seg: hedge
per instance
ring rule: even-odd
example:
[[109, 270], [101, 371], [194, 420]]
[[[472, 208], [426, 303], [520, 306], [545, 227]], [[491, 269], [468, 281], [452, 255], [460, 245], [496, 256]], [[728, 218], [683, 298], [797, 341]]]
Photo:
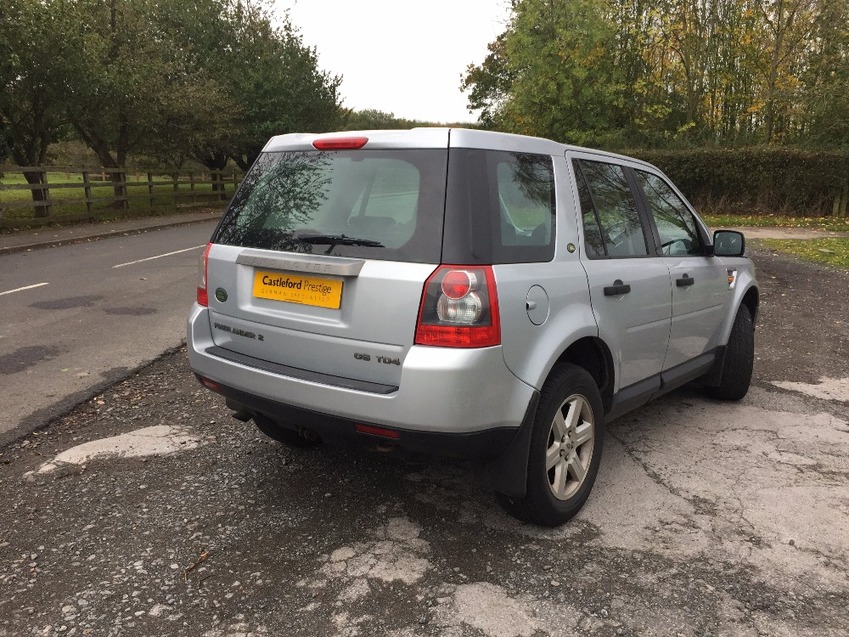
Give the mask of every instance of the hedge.
[[695, 206], [704, 212], [713, 213], [748, 214], [767, 213], [799, 216], [846, 216], [849, 199], [849, 151], [806, 151], [789, 148], [761, 147], [749, 147], [740, 149], [656, 150], [631, 150], [626, 153], [656, 165], [664, 171]]

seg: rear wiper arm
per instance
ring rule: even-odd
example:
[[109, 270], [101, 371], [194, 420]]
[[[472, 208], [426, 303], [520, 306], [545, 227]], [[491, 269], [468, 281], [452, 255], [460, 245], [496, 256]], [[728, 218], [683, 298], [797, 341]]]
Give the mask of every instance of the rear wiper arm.
[[301, 242], [318, 245], [329, 245], [328, 253], [337, 245], [343, 245], [373, 247], [384, 247], [384, 245], [378, 241], [369, 239], [350, 237], [344, 234], [307, 234], [303, 235], [296, 235], [295, 239]]

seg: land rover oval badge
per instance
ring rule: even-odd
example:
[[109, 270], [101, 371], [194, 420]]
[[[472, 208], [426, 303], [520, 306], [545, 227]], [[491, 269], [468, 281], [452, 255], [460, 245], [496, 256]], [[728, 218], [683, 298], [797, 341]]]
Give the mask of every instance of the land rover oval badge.
[[227, 301], [228, 295], [225, 289], [218, 287], [215, 292], [215, 297], [219, 302], [223, 303]]

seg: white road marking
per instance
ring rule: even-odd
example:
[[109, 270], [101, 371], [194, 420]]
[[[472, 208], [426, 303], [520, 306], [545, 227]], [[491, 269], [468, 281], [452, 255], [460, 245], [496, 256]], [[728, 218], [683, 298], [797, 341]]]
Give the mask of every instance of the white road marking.
[[202, 245], [193, 247], [175, 251], [158, 255], [137, 260], [112, 266], [113, 269], [115, 269], [152, 260], [170, 256], [206, 247], [206, 243]]
[[41, 283], [35, 284], [14, 289], [2, 292], [0, 292], [0, 296], [1, 296], [27, 290], [45, 286], [50, 284], [47, 282], [43, 282]]

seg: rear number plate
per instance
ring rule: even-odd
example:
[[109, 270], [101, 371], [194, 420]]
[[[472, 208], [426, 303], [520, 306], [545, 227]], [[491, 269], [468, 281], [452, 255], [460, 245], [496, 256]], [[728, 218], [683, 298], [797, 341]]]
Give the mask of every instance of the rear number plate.
[[333, 309], [340, 309], [343, 282], [339, 280], [321, 278], [291, 273], [264, 271], [254, 271], [253, 293], [254, 297]]

